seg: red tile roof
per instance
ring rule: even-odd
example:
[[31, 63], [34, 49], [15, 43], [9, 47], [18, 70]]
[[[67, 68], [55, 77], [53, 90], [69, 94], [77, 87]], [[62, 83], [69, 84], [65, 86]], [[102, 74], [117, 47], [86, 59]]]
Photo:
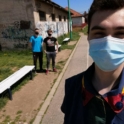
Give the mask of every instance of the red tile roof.
[[[78, 12], [72, 9], [70, 9], [71, 14], [72, 12], [72, 17], [83, 17], [83, 14], [81, 14]], [[68, 11], [68, 7], [64, 8]]]

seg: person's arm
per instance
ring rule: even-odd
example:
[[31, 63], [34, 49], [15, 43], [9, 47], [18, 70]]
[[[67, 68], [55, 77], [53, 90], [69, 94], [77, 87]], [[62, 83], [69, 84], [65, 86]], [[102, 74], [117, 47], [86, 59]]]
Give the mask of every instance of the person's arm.
[[43, 50], [46, 54], [46, 37], [43, 41]]
[[30, 39], [28, 43], [28, 47], [31, 48], [32, 48], [32, 37], [30, 37]]
[[46, 54], [46, 44], [47, 43], [43, 42], [43, 50]]
[[[71, 124], [72, 121], [74, 116], [71, 116], [76, 114], [74, 113], [78, 110], [76, 108], [77, 108], [79, 104], [83, 107], [82, 102], [83, 104], [82, 99], [82, 80], [84, 73], [80, 73], [80, 74], [75, 75], [65, 80], [65, 95], [61, 106], [61, 110], [64, 114], [64, 124], [69, 124], [67, 123]], [[81, 103], [80, 101], [81, 99]], [[74, 110], [76, 109], [76, 111]], [[78, 122], [77, 124], [79, 124]], [[82, 124], [84, 124], [83, 122]]]
[[67, 98], [66, 99], [67, 95], [67, 88], [66, 84], [67, 84], [65, 80], [65, 94], [61, 107], [61, 111], [65, 114], [66, 114], [66, 110]]
[[43, 44], [44, 40], [42, 36], [41, 39], [41, 46], [43, 50]]
[[56, 41], [55, 45], [57, 46], [56, 49], [56, 53], [58, 53], [58, 41]]

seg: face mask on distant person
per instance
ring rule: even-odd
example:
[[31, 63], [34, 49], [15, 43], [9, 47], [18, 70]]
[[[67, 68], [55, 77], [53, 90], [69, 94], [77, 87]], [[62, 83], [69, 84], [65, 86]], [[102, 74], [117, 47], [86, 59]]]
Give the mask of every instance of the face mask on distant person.
[[52, 36], [52, 34], [48, 33], [48, 36]]
[[38, 33], [40, 32], [35, 32], [36, 35], [40, 34]]
[[96, 39], [90, 40], [89, 41], [89, 54], [92, 58], [97, 66], [102, 70], [106, 72], [112, 71], [118, 68], [120, 64], [122, 64], [124, 61], [124, 39], [122, 39], [111, 37], [105, 37], [103, 38]]

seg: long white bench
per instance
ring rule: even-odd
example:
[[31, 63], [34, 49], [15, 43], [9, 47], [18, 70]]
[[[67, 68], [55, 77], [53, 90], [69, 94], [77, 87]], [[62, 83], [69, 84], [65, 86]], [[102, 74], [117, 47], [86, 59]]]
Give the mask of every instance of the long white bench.
[[20, 69], [11, 75], [7, 78], [0, 82], [0, 94], [4, 92], [4, 91], [8, 89], [9, 93], [9, 97], [11, 101], [12, 100], [12, 96], [11, 89], [10, 89], [13, 84], [14, 84], [27, 74], [30, 73], [31, 74], [31, 78], [29, 79], [32, 79], [33, 78], [32, 73], [33, 70], [35, 66], [34, 65], [30, 66], [26, 65], [28, 66], [25, 66]]
[[[58, 47], [58, 51], [61, 51], [61, 45], [59, 43]], [[55, 45], [55, 51], [57, 49], [57, 45]]]

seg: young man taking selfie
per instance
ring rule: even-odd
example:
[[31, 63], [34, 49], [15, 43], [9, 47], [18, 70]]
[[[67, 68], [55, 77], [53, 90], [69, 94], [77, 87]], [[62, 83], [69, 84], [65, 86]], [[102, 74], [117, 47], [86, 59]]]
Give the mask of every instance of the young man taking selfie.
[[90, 8], [88, 18], [88, 34], [89, 50], [89, 54], [92, 58], [94, 62], [86, 71], [69, 78], [66, 80], [65, 89], [65, 95], [61, 109], [65, 115], [64, 120], [64, 124], [124, 124], [124, 0], [94, 0]]

